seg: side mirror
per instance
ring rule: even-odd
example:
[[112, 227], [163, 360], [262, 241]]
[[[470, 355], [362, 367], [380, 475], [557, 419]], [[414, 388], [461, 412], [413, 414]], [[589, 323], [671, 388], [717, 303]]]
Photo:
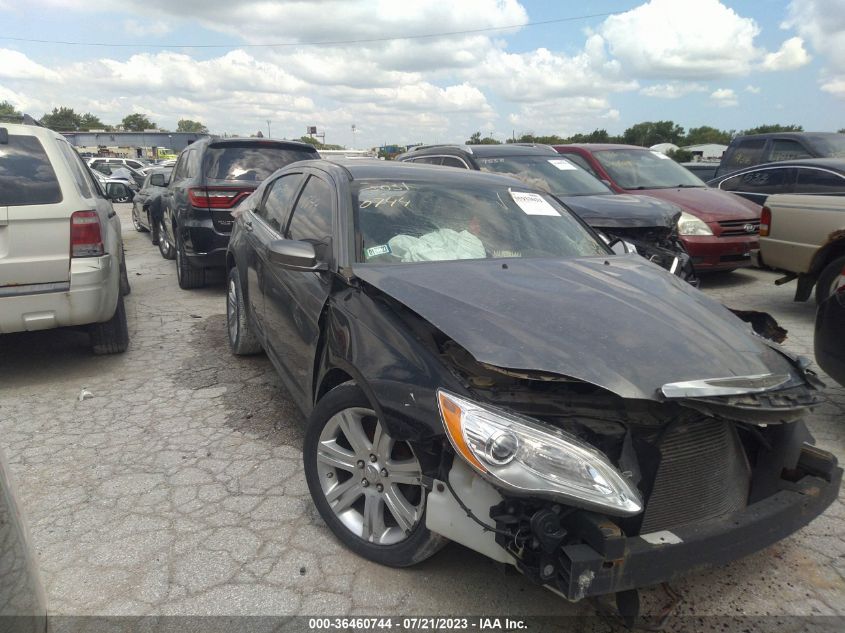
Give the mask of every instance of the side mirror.
[[289, 270], [308, 272], [318, 272], [328, 270], [328, 264], [318, 261], [314, 245], [309, 242], [280, 239], [271, 242], [269, 246], [269, 261]]

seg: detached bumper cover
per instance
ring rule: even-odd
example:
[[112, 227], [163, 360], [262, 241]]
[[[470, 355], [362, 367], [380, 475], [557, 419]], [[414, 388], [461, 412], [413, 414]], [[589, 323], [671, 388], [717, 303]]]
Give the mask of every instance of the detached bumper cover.
[[771, 496], [748, 507], [742, 512], [714, 520], [690, 524], [668, 531], [625, 539], [622, 558], [609, 559], [587, 544], [568, 545], [562, 549], [564, 559], [569, 563], [568, 586], [563, 583], [557, 587], [571, 601], [590, 596], [606, 594], [670, 581], [695, 569], [723, 565], [767, 547], [797, 531], [823, 512], [837, 498], [843, 472], [833, 461], [830, 470], [830, 479], [808, 475]]

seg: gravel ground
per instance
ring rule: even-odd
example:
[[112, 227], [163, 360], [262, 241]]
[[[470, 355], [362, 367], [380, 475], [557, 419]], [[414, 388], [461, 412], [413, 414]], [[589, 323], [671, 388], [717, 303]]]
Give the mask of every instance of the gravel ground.
[[[68, 615], [235, 614], [431, 614], [592, 615], [593, 602], [570, 604], [516, 574], [504, 574], [485, 558], [455, 544], [417, 568], [397, 571], [372, 564], [345, 551], [329, 533], [311, 505], [300, 466], [304, 421], [287, 396], [265, 356], [244, 359], [231, 356], [225, 342], [224, 289], [222, 279], [202, 290], [186, 292], [177, 287], [174, 263], [162, 259], [146, 234], [135, 233], [129, 221], [129, 205], [117, 205], [122, 219], [132, 293], [127, 299], [131, 345], [125, 355], [91, 357], [86, 335], [73, 331], [53, 331], [3, 336], [0, 351], [0, 446], [8, 456], [39, 558], [51, 613]], [[845, 510], [841, 497], [826, 514], [791, 538], [746, 559], [718, 569], [691, 574], [672, 586], [684, 598], [675, 612], [700, 616], [845, 615], [845, 541], [841, 528]], [[792, 286], [774, 287], [775, 273], [750, 270], [705, 278], [702, 289], [731, 307], [769, 311], [789, 330], [787, 348], [811, 356], [814, 305], [791, 302]], [[819, 444], [845, 461], [845, 389], [830, 388], [828, 402], [814, 413], [808, 423]], [[645, 611], [656, 612], [667, 602], [662, 589], [643, 591]], [[84, 387], [94, 396], [81, 402], [77, 396]]]

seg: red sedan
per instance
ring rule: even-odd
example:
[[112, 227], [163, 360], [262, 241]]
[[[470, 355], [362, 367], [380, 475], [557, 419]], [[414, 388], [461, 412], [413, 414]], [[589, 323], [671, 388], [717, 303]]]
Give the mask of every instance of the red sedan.
[[617, 192], [652, 196], [678, 205], [684, 212], [678, 224], [679, 234], [698, 272], [728, 270], [751, 265], [750, 251], [757, 248], [761, 207], [736, 195], [708, 187], [697, 177], [673, 160], [661, 153], [637, 146], [617, 144], [573, 144], [555, 146], [556, 150], [606, 183]]

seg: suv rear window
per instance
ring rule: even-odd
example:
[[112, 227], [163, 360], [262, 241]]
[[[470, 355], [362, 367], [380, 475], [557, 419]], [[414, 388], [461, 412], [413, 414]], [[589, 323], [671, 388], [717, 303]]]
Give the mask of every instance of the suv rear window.
[[317, 159], [318, 153], [281, 146], [250, 144], [238, 145], [210, 145], [205, 153], [203, 171], [207, 179], [252, 182], [261, 182], [277, 170], [299, 160]]
[[8, 144], [0, 145], [0, 206], [17, 206], [61, 203], [62, 193], [53, 168], [40, 141], [32, 136], [8, 135]]

